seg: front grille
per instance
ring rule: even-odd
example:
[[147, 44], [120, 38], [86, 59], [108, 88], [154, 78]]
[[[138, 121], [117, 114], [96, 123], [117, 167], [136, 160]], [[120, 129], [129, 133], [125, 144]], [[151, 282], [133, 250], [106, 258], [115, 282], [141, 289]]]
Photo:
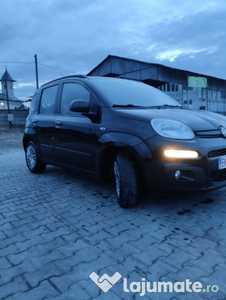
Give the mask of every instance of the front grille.
[[214, 157], [226, 155], [226, 149], [225, 148], [223, 149], [215, 150], [211, 151], [208, 153], [208, 157]]
[[196, 131], [195, 133], [197, 137], [202, 138], [217, 138], [222, 137], [222, 134], [220, 130], [218, 129], [214, 129], [216, 130], [210, 130], [200, 131]]
[[226, 180], [226, 169], [222, 169], [224, 170], [212, 171], [210, 175], [211, 175], [212, 182], [213, 181], [217, 182], [224, 181]]

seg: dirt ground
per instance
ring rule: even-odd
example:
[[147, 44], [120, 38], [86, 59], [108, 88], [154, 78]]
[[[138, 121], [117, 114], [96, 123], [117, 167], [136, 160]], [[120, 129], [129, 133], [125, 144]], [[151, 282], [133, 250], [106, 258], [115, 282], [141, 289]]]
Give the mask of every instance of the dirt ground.
[[21, 148], [23, 147], [22, 142], [24, 127], [10, 127], [12, 128], [6, 127], [0, 127], [0, 152], [3, 151], [5, 151], [12, 148]]

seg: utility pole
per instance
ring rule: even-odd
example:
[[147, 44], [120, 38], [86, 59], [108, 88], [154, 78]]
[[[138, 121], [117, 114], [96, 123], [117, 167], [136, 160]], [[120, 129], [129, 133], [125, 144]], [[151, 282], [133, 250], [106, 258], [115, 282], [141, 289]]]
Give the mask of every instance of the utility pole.
[[36, 88], [38, 89], [39, 88], [38, 73], [38, 68], [37, 55], [36, 54], [34, 55], [35, 59], [35, 65], [36, 79]]
[[5, 88], [6, 94], [7, 108], [8, 118], [9, 126], [10, 128], [12, 124], [10, 120], [10, 119], [9, 115], [10, 117], [10, 110], [9, 101], [8, 90], [7, 79], [5, 75]]

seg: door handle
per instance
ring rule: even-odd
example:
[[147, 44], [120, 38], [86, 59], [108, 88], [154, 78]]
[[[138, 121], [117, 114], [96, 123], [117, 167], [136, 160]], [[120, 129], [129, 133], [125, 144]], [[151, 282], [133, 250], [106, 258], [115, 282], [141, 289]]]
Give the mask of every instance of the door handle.
[[56, 128], [57, 127], [64, 125], [63, 124], [63, 122], [61, 121], [55, 121]]

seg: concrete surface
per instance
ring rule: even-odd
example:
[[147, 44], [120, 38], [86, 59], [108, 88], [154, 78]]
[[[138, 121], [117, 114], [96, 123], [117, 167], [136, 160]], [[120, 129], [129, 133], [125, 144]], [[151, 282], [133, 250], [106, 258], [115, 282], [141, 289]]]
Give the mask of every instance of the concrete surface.
[[[131, 209], [121, 209], [117, 203], [113, 185], [100, 182], [94, 177], [78, 173], [73, 174], [48, 165], [44, 174], [38, 175], [31, 174], [26, 167], [23, 150], [20, 143], [5, 147], [2, 139], [0, 147], [0, 300], [38, 300], [43, 299], [70, 300], [103, 299], [109, 300], [128, 299], [176, 299], [226, 299], [226, 225], [225, 188], [209, 192], [195, 193], [182, 193], [160, 192], [142, 196], [138, 205]], [[188, 279], [192, 282], [199, 281], [204, 289], [211, 284], [210, 292], [186, 292], [182, 293], [172, 292], [146, 293], [141, 296], [141, 282], [184, 282]], [[110, 278], [117, 272], [122, 276], [108, 292], [102, 291], [88, 276], [94, 272], [101, 277], [106, 273]], [[99, 283], [105, 279], [101, 278]]]

